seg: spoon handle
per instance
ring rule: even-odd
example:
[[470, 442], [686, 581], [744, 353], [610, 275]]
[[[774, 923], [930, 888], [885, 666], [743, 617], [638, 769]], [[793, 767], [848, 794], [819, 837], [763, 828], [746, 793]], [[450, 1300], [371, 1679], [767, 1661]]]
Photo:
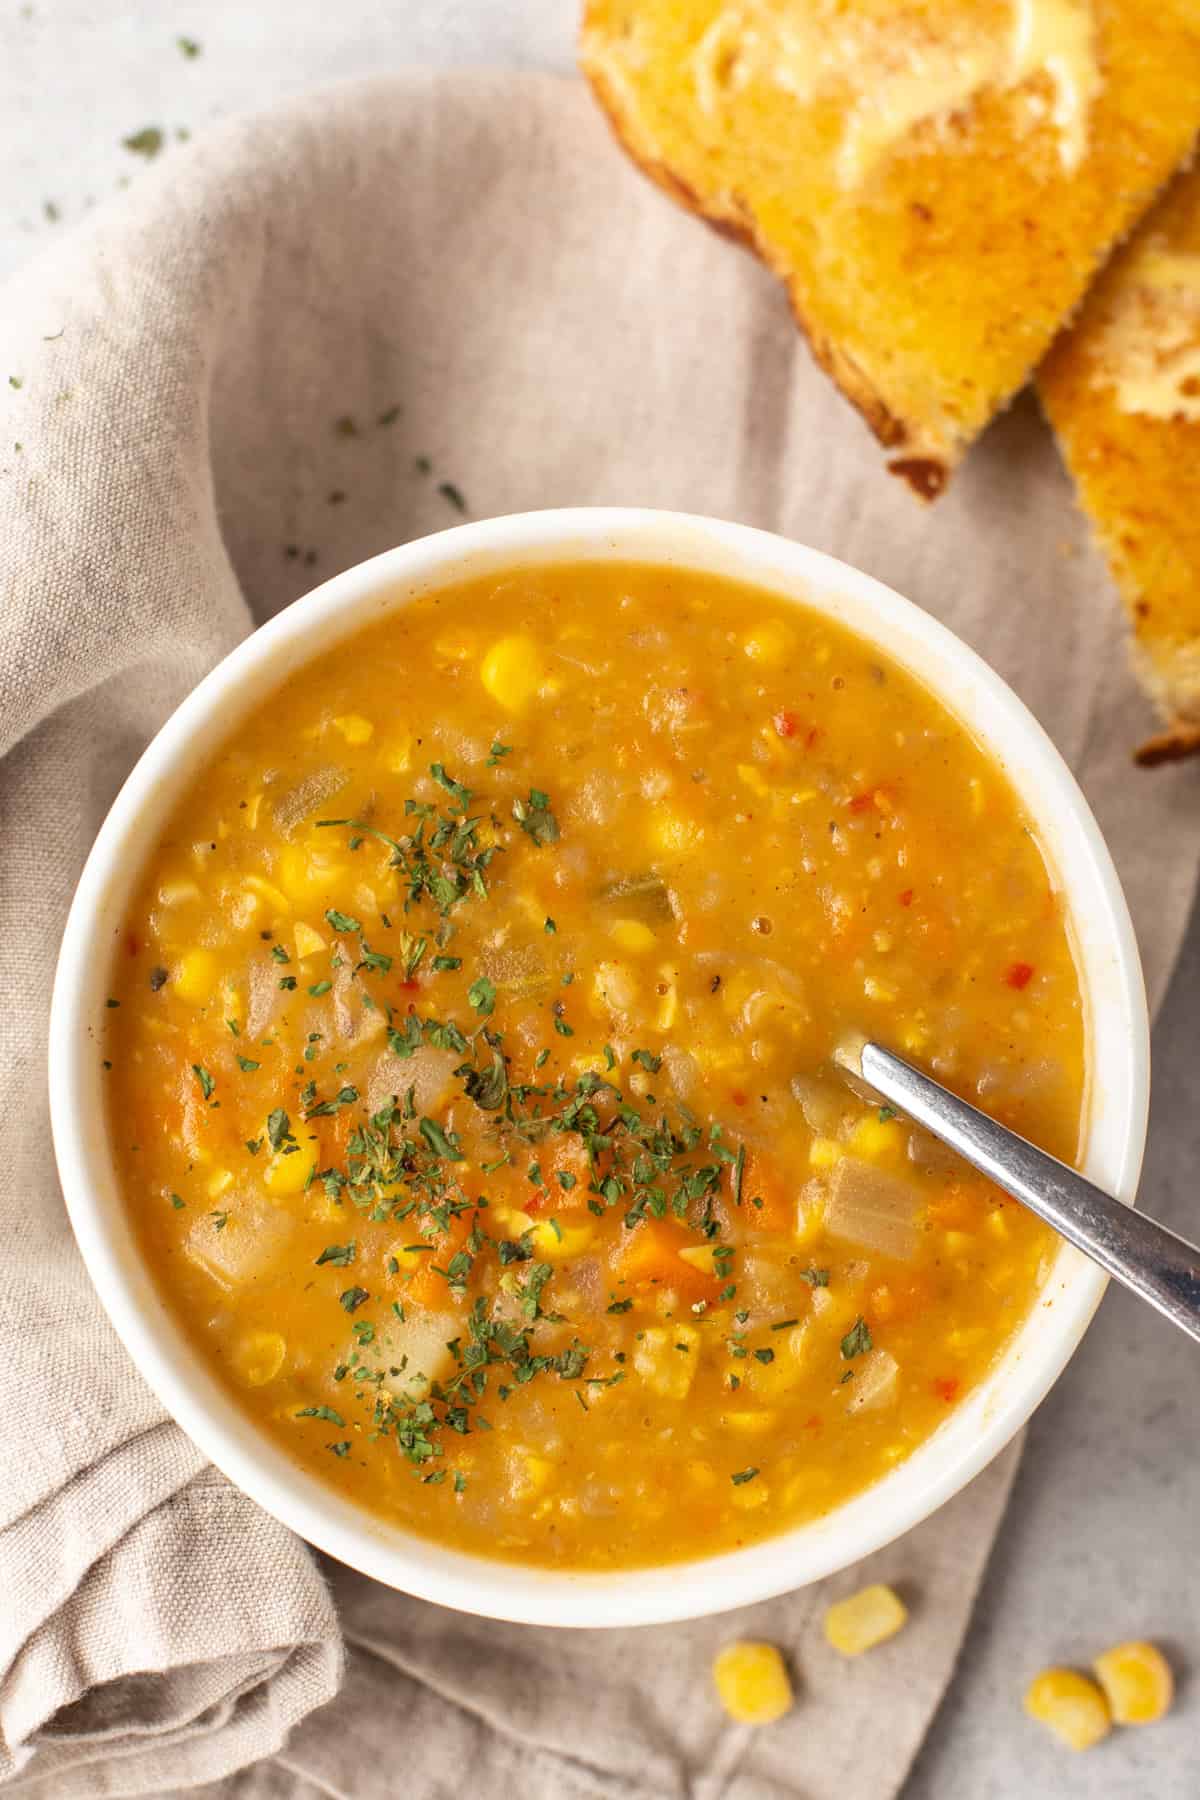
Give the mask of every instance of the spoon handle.
[[1072, 1168], [1055, 1159], [876, 1043], [868, 1042], [861, 1049], [861, 1075], [883, 1097], [954, 1150], [1189, 1335], [1200, 1343], [1200, 1250], [1161, 1225], [1105, 1193]]

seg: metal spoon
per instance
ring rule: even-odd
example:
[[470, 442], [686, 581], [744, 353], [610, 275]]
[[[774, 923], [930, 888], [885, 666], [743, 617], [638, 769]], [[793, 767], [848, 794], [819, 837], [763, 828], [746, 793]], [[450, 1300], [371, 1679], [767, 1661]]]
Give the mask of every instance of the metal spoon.
[[1072, 1168], [1055, 1159], [878, 1044], [871, 1041], [838, 1051], [837, 1061], [876, 1090], [886, 1100], [955, 1151], [1181, 1329], [1200, 1343], [1200, 1250], [1160, 1224], [1108, 1195]]

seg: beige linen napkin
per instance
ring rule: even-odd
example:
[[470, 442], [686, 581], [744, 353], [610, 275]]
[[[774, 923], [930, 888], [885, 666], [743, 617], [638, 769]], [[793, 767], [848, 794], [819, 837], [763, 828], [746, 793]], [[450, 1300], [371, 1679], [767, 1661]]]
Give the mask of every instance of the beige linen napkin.
[[[411, 75], [319, 94], [170, 154], [116, 208], [30, 267], [0, 298], [0, 1557], [0, 1785], [42, 1797], [167, 1793], [191, 1785], [247, 1800], [459, 1795], [565, 1800], [604, 1795], [883, 1800], [896, 1792], [948, 1679], [1015, 1466], [1011, 1451], [935, 1519], [849, 1576], [731, 1618], [671, 1629], [563, 1635], [453, 1616], [326, 1567], [215, 1475], [152, 1399], [102, 1317], [67, 1229], [51, 1166], [43, 1069], [46, 1009], [55, 951], [74, 877], [113, 790], [145, 741], [203, 670], [258, 621], [341, 567], [459, 517], [574, 502], [629, 502], [709, 511], [771, 527], [838, 553], [892, 582], [980, 647], [1028, 699], [1079, 773], [1122, 867], [1156, 1000], [1162, 995], [1191, 903], [1200, 843], [1200, 796], [1192, 769], [1136, 775], [1127, 756], [1144, 723], [1119, 646], [1118, 609], [1078, 524], [1047, 433], [1023, 404], [992, 431], [934, 512], [885, 479], [862, 427], [813, 367], [767, 274], [677, 211], [626, 166], [578, 85], [543, 77]], [[788, 1721], [755, 1736], [722, 1721], [707, 1689], [712, 1649], [740, 1630], [777, 1639], [795, 1658], [800, 1703]], [[891, 1580], [915, 1602], [911, 1629], [861, 1665], [839, 1665], [819, 1642], [822, 1607], [866, 1575]]]

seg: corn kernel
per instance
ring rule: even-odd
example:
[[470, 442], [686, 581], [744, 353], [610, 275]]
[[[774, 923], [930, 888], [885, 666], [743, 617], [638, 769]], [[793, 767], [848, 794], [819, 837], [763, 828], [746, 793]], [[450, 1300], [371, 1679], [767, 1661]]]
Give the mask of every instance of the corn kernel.
[[1113, 1720], [1120, 1725], [1138, 1725], [1156, 1722], [1169, 1710], [1173, 1699], [1174, 1683], [1170, 1666], [1160, 1650], [1150, 1642], [1134, 1640], [1116, 1646], [1094, 1660], [1093, 1668], [1109, 1704]]
[[294, 905], [324, 908], [335, 904], [355, 877], [356, 871], [347, 865], [345, 860], [314, 844], [300, 842], [286, 844], [280, 852], [277, 869], [279, 885]]
[[731, 1505], [741, 1511], [753, 1511], [767, 1505], [770, 1497], [770, 1491], [766, 1483], [759, 1478], [733, 1487], [730, 1497]]
[[543, 1491], [549, 1483], [554, 1472], [554, 1464], [548, 1459], [528, 1451], [522, 1451], [518, 1453], [520, 1461], [522, 1497], [530, 1497]]
[[286, 1353], [286, 1341], [279, 1333], [270, 1331], [250, 1331], [238, 1339], [233, 1350], [233, 1360], [236, 1373], [250, 1386], [262, 1386], [274, 1379], [281, 1369]]
[[384, 751], [382, 757], [383, 765], [386, 771], [393, 774], [404, 774], [409, 772], [412, 766], [413, 739], [411, 734], [405, 734], [392, 740]]
[[250, 874], [245, 877], [245, 887], [259, 899], [263, 900], [276, 912], [288, 912], [289, 902], [276, 886], [258, 875]]
[[301, 921], [294, 926], [294, 945], [297, 958], [302, 961], [317, 954], [327, 947], [325, 938], [312, 927]]
[[785, 1662], [779, 1650], [773, 1645], [763, 1642], [740, 1641], [724, 1646], [713, 1662], [713, 1679], [720, 1702], [729, 1716], [739, 1723], [759, 1726], [769, 1724], [786, 1714], [793, 1706], [793, 1690]]
[[652, 950], [657, 941], [654, 933], [649, 926], [638, 920], [622, 918], [614, 921], [610, 929], [610, 934], [621, 949], [634, 953]]
[[203, 949], [194, 949], [184, 954], [175, 970], [172, 985], [174, 992], [193, 1005], [202, 1006], [213, 996], [218, 974], [217, 959], [213, 953]]
[[1028, 1715], [1046, 1726], [1072, 1750], [1085, 1751], [1108, 1735], [1112, 1722], [1107, 1699], [1095, 1682], [1074, 1670], [1063, 1668], [1049, 1668], [1035, 1677], [1024, 1695], [1024, 1706]]
[[743, 640], [743, 652], [752, 660], [767, 663], [776, 663], [782, 660], [794, 646], [795, 635], [791, 627], [777, 620], [763, 620]]
[[485, 654], [480, 665], [480, 679], [489, 695], [508, 710], [515, 712], [523, 710], [537, 690], [543, 675], [542, 659], [534, 641], [526, 635], [514, 635], [497, 640]]
[[686, 853], [697, 845], [703, 837], [703, 830], [694, 820], [665, 808], [658, 808], [651, 814], [648, 833], [651, 843], [661, 852], [668, 855], [678, 855]]
[[768, 784], [756, 766], [749, 764], [738, 764], [737, 769], [738, 778], [754, 793], [764, 797], [769, 791]]
[[832, 1647], [843, 1655], [852, 1657], [864, 1653], [896, 1634], [908, 1620], [907, 1608], [891, 1588], [881, 1584], [873, 1584], [831, 1606], [826, 1613], [824, 1623], [825, 1637]]
[[371, 721], [359, 714], [353, 713], [336, 717], [331, 721], [334, 728], [340, 733], [347, 744], [352, 747], [359, 747], [369, 742], [374, 733], [374, 727]]
[[714, 1259], [716, 1246], [705, 1244], [702, 1245], [686, 1246], [677, 1252], [680, 1259], [705, 1275], [716, 1276], [717, 1268]]
[[659, 969], [660, 982], [656, 984], [666, 990], [658, 995], [658, 1003], [655, 1015], [655, 1025], [657, 1030], [664, 1032], [671, 1030], [674, 1026], [678, 1011], [678, 969], [672, 965], [662, 964]]
[[311, 1160], [300, 1151], [286, 1155], [280, 1154], [273, 1155], [264, 1172], [264, 1184], [270, 1193], [277, 1196], [290, 1196], [301, 1192], [306, 1185], [311, 1167]]
[[565, 1261], [582, 1254], [591, 1242], [594, 1235], [594, 1227], [589, 1221], [572, 1225], [550, 1220], [540, 1220], [533, 1226], [533, 1242], [539, 1257], [548, 1262]]
[[830, 1168], [839, 1161], [843, 1154], [842, 1147], [836, 1140], [828, 1138], [815, 1138], [810, 1145], [809, 1158], [810, 1166], [814, 1168]]
[[863, 1116], [857, 1123], [851, 1135], [850, 1143], [857, 1154], [872, 1160], [879, 1160], [903, 1148], [903, 1130], [894, 1120], [881, 1120], [875, 1112]]
[[685, 1398], [691, 1387], [695, 1375], [700, 1346], [700, 1335], [693, 1326], [676, 1325], [669, 1328], [649, 1326], [635, 1344], [633, 1360], [636, 1373], [655, 1392], [667, 1398], [681, 1400]]
[[210, 1178], [207, 1185], [208, 1196], [213, 1199], [218, 1199], [233, 1186], [234, 1180], [232, 1172], [226, 1168], [214, 1173]]
[[722, 1422], [726, 1427], [742, 1436], [762, 1436], [774, 1427], [777, 1416], [775, 1412], [768, 1410], [754, 1411], [739, 1410], [726, 1412], [722, 1416]]

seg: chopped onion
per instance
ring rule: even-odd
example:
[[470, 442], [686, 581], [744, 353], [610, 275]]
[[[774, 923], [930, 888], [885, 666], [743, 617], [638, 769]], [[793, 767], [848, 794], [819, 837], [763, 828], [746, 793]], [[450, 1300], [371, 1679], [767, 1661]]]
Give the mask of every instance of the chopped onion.
[[894, 1357], [886, 1350], [874, 1349], [857, 1365], [853, 1392], [847, 1409], [851, 1412], [877, 1409], [895, 1402], [897, 1395], [899, 1366]]
[[830, 1175], [826, 1228], [832, 1235], [902, 1260], [912, 1259], [916, 1248], [916, 1217], [922, 1195], [913, 1183], [853, 1156], [843, 1156]]

